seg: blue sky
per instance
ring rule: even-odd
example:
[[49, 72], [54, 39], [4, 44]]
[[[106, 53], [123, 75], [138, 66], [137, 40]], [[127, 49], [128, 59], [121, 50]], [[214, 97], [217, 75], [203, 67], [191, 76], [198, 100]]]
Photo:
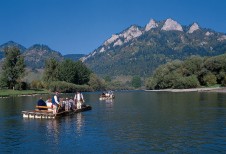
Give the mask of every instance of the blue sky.
[[60, 52], [63, 54], [75, 54], [79, 53], [88, 54], [98, 47], [114, 33], [118, 33], [133, 24], [135, 24], [143, 27], [148, 23], [151, 18], [160, 21], [171, 18], [183, 25], [189, 25], [196, 21], [201, 27], [214, 29], [216, 31], [226, 33], [226, 0], [145, 0], [0, 0], [0, 45], [11, 40], [23, 45], [27, 48], [35, 44], [43, 44], [47, 45], [52, 49]]

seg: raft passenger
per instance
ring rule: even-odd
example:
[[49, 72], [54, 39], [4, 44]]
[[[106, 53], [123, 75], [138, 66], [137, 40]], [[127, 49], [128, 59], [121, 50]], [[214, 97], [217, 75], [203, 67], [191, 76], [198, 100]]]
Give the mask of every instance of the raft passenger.
[[[47, 106], [45, 102], [42, 98], [41, 96], [37, 103], [38, 106], [41, 106], [46, 107]], [[47, 108], [39, 108], [39, 110], [47, 110]]]

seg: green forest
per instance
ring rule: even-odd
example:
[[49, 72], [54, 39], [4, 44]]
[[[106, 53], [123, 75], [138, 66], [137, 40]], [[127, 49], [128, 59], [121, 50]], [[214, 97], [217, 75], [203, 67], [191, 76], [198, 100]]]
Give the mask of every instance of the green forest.
[[[23, 56], [21, 54], [19, 49], [14, 47], [5, 48], [5, 58], [2, 65], [2, 69], [0, 79], [0, 88], [4, 89], [25, 90], [44, 89], [51, 92], [58, 91], [62, 92], [89, 91], [112, 90], [135, 89], [139, 89], [143, 86], [143, 81], [140, 76], [132, 76], [129, 82], [124, 83], [112, 80], [111, 76], [106, 76], [101, 78], [90, 70], [85, 64], [80, 61], [74, 61], [67, 59], [61, 61], [51, 58], [45, 61], [44, 72], [40, 80], [33, 80], [30, 82], [25, 82], [24, 78], [26, 77], [26, 67]], [[205, 87], [218, 85], [222, 86], [226, 86], [226, 54], [217, 56], [209, 57], [191, 56], [183, 61], [179, 60], [175, 60], [159, 66], [154, 72], [152, 76], [145, 80], [146, 89], [162, 89], [173, 88], [175, 89]]]
[[75, 62], [71, 60], [67, 60], [59, 61], [55, 59], [50, 59], [45, 62], [45, 65], [43, 77], [41, 80], [35, 80], [30, 83], [23, 82], [23, 78], [26, 76], [26, 72], [24, 58], [21, 54], [19, 49], [15, 47], [10, 47], [5, 49], [5, 59], [2, 65], [2, 70], [0, 78], [0, 88], [3, 89], [26, 90], [31, 89], [46, 89], [50, 91], [71, 92], [78, 91], [76, 90], [83, 91], [89, 91], [98, 90], [104, 88], [104, 84], [101, 79], [94, 75], [90, 69], [89, 69], [80, 61]]
[[154, 72], [152, 76], [146, 81], [146, 88], [149, 89], [162, 89], [173, 88], [177, 89], [188, 88], [195, 88], [205, 86], [213, 86], [219, 84], [217, 85], [225, 86], [226, 84], [226, 54], [225, 54], [213, 57], [204, 57], [194, 56], [190, 57], [183, 61], [177, 60], [170, 62], [167, 63], [158, 67]]
[[103, 79], [99, 77], [88, 68], [85, 64], [80, 61], [75, 61], [68, 59], [60, 60], [53, 58], [46, 60], [45, 63], [44, 72], [40, 80], [33, 80], [30, 82], [25, 82], [24, 78], [26, 77], [27, 73], [25, 60], [21, 53], [19, 48], [14, 47], [5, 48], [4, 55], [5, 53], [5, 58], [2, 65], [2, 69], [0, 79], [0, 89], [26, 90], [34, 90], [43, 89], [47, 90], [51, 92], [57, 91], [67, 93], [78, 91], [93, 91], [122, 89], [126, 89], [139, 88], [141, 85], [141, 79], [136, 76], [131, 79], [131, 86], [126, 85], [119, 82], [112, 81], [110, 76], [107, 76]]

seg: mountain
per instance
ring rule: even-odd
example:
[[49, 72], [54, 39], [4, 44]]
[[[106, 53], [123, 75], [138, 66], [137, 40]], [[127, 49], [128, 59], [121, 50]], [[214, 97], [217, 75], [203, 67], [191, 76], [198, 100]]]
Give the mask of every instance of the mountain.
[[64, 58], [65, 59], [69, 59], [75, 61], [77, 61], [81, 58], [87, 55], [84, 54], [68, 54], [63, 56]]
[[22, 54], [25, 58], [26, 67], [27, 66], [29, 67], [27, 68], [37, 69], [44, 68], [45, 62], [47, 60], [50, 58], [54, 58], [60, 61], [63, 60], [63, 57], [60, 52], [55, 51], [51, 49], [46, 45], [35, 44], [29, 48]]
[[9, 41], [1, 45], [0, 46], [0, 52], [4, 52], [4, 48], [9, 47], [17, 47], [22, 53], [27, 49], [25, 47], [13, 41]]
[[110, 75], [111, 76], [118, 76], [123, 75], [130, 76], [139, 75], [143, 77], [150, 76], [157, 66], [173, 60], [178, 59], [182, 60], [189, 56], [193, 55], [208, 56], [213, 56], [222, 54], [226, 52], [226, 35], [223, 33], [216, 32], [210, 29], [200, 27], [196, 22], [188, 26], [181, 25], [176, 21], [170, 18], [163, 21], [156, 21], [152, 18], [146, 26], [142, 27], [135, 25], [133, 25], [119, 33], [113, 35], [102, 44], [102, 45], [86, 56], [82, 58], [82, 61], [92, 70], [99, 75], [102, 76]]
[[23, 46], [17, 43], [12, 41], [8, 41], [8, 42], [1, 45], [0, 46], [0, 58], [1, 60], [4, 56], [4, 49], [7, 47], [17, 47], [21, 52], [22, 53], [27, 49]]
[[15, 42], [11, 41], [8, 42], [1, 45], [0, 46], [0, 61], [1, 59], [1, 62], [4, 57], [4, 49], [7, 47], [18, 47], [25, 59], [25, 61], [27, 68], [32, 69], [40, 69], [44, 68], [45, 62], [47, 60], [50, 58], [54, 58], [60, 61], [64, 59], [70, 59], [74, 61], [76, 61], [80, 59], [82, 57], [87, 56], [84, 54], [70, 54], [62, 56], [63, 55], [59, 52], [53, 50], [49, 47], [46, 45], [36, 44], [28, 48], [26, 48], [23, 46]]

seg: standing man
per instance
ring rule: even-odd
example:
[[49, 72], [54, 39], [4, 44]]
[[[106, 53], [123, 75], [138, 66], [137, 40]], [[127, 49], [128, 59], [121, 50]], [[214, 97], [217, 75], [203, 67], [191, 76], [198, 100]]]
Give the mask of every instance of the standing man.
[[56, 114], [57, 112], [57, 107], [58, 109], [60, 104], [58, 94], [60, 93], [56, 92], [55, 93], [55, 94], [52, 100], [53, 108], [53, 114]]
[[81, 109], [82, 107], [82, 103], [83, 105], [84, 99], [82, 93], [78, 92], [76, 92], [74, 99], [77, 103], [77, 109]]

